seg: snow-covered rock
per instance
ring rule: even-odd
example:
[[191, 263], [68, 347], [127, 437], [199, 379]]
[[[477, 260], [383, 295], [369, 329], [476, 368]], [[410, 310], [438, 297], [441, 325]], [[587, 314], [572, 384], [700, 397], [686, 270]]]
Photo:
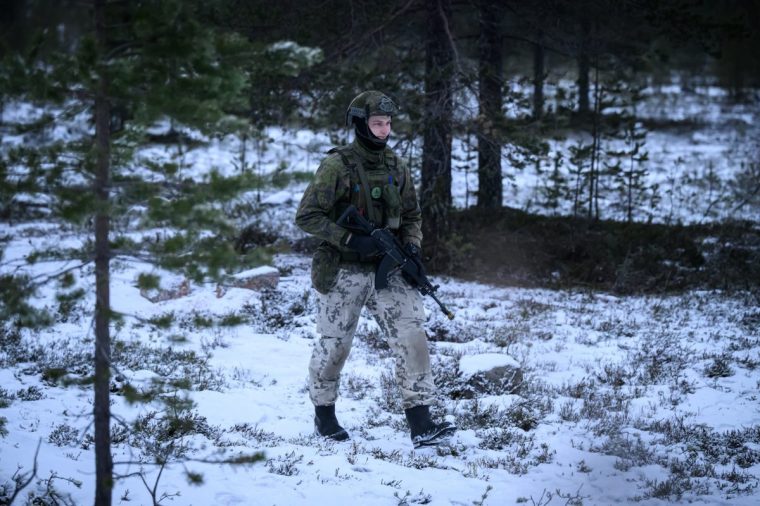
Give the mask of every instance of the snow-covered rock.
[[239, 288], [244, 288], [252, 290], [273, 289], [277, 287], [279, 282], [279, 270], [270, 266], [263, 266], [241, 272], [233, 276], [229, 285]]
[[522, 369], [518, 361], [509, 355], [498, 353], [484, 353], [473, 355], [465, 355], [461, 357], [459, 365], [460, 370], [468, 385], [477, 393], [493, 393], [498, 394], [518, 392], [523, 381], [523, 374]]

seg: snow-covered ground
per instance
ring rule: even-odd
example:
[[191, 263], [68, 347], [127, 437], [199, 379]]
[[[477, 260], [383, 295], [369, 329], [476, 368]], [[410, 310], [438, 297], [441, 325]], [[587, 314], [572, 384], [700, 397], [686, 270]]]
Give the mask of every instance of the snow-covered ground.
[[[436, 410], [461, 428], [448, 447], [413, 451], [391, 379], [393, 359], [372, 320], [363, 318], [343, 379], [338, 415], [352, 436], [350, 442], [330, 443], [312, 435], [312, 410], [306, 391], [307, 364], [315, 336], [307, 258], [284, 254], [274, 262], [283, 275], [277, 289], [261, 292], [232, 288], [220, 297], [214, 286], [194, 286], [189, 296], [151, 304], [134, 286], [138, 270], [127, 265], [117, 269], [113, 281], [113, 309], [127, 315], [114, 331], [116, 377], [113, 400], [116, 474], [130, 477], [117, 480], [114, 495], [117, 504], [151, 504], [150, 494], [138, 474], [164, 498], [161, 504], [379, 504], [550, 504], [573, 504], [604, 505], [624, 503], [660, 504], [665, 500], [703, 504], [756, 504], [760, 465], [760, 312], [753, 297], [712, 293], [620, 298], [598, 293], [498, 288], [444, 279], [440, 293], [457, 315], [450, 322], [428, 301], [428, 331], [440, 396]], [[31, 472], [36, 457], [38, 479], [25, 491], [41, 495], [47, 485], [79, 505], [93, 498], [92, 392], [89, 387], [57, 385], [44, 371], [65, 366], [73, 376], [87, 373], [93, 338], [89, 313], [94, 298], [88, 297], [49, 330], [3, 336], [0, 381], [7, 435], [0, 439], [0, 480], [8, 486], [12, 475]], [[190, 376], [194, 406], [178, 414], [191, 422], [184, 435], [168, 436], [166, 428], [152, 416], [163, 409], [159, 403], [130, 405], [119, 392], [125, 383], [146, 389], [153, 378], [169, 379]], [[481, 370], [520, 364], [523, 382], [513, 393], [471, 381]], [[249, 466], [229, 466], [206, 462], [262, 451], [266, 460]], [[154, 453], [172, 443], [184, 451], [167, 464], [159, 479]], [[189, 485], [186, 471], [203, 473], [203, 485]], [[37, 302], [54, 305], [52, 293]]]
[[[122, 316], [113, 326], [115, 378], [113, 383], [115, 502], [119, 504], [269, 505], [314, 504], [550, 504], [587, 505], [679, 503], [749, 505], [760, 501], [760, 312], [755, 294], [694, 292], [668, 296], [616, 297], [604, 293], [504, 288], [440, 278], [440, 296], [457, 315], [449, 322], [429, 300], [427, 327], [440, 396], [435, 411], [461, 428], [448, 447], [413, 451], [392, 380], [393, 359], [374, 322], [363, 317], [343, 379], [338, 415], [353, 437], [346, 443], [327, 442], [312, 435], [312, 410], [306, 391], [307, 363], [316, 338], [307, 257], [283, 252], [273, 261], [281, 276], [277, 289], [260, 291], [195, 284], [184, 297], [153, 303], [135, 287], [138, 274], [152, 267], [124, 257], [113, 260], [112, 305]], [[0, 419], [7, 434], [0, 436], [0, 499], [14, 491], [13, 479], [37, 474], [15, 504], [34, 496], [44, 504], [91, 504], [94, 493], [91, 388], [57, 382], [56, 371], [64, 367], [73, 379], [91, 374], [93, 286], [90, 265], [75, 272], [75, 286], [88, 294], [72, 307], [56, 299], [57, 286], [45, 286], [32, 301], [56, 314], [56, 324], [42, 331], [3, 329], [0, 334]], [[663, 198], [653, 220], [686, 222], [757, 217], [750, 205], [735, 213], [717, 197], [727, 191], [742, 162], [750, 163], [757, 109], [716, 102], [710, 89], [697, 98], [670, 87], [657, 96], [662, 108], [681, 119], [703, 118], [703, 129], [686, 135], [670, 130], [649, 133], [650, 179], [665, 188], [673, 180], [669, 201]], [[25, 272], [40, 277], [77, 265], [53, 260], [27, 265], [26, 255], [51, 247], [78, 247], [87, 239], [83, 232], [43, 221], [0, 225], [0, 237], [7, 238], [0, 274]], [[270, 128], [259, 144], [249, 144], [249, 169], [263, 174], [311, 172], [330, 145], [329, 134]], [[291, 239], [300, 237], [291, 220], [305, 183], [295, 181], [286, 187], [266, 186], [246, 197], [257, 206], [259, 226]], [[240, 140], [227, 136], [181, 153], [184, 176], [203, 177], [213, 167], [226, 174], [240, 170]], [[190, 391], [168, 389], [165, 400], [188, 395], [193, 404], [174, 404], [174, 418], [165, 418], [168, 403], [129, 404], [124, 395], [126, 385], [142, 389], [181, 377], [190, 379]], [[516, 174], [505, 165], [505, 204], [537, 211], [537, 176], [528, 169]], [[457, 206], [472, 205], [477, 183], [475, 172], [455, 169], [453, 190]], [[485, 371], [519, 365], [522, 382], [485, 382]], [[222, 465], [213, 462], [262, 451], [264, 460], [252, 465]], [[33, 118], [36, 110], [20, 105], [4, 109], [5, 119]], [[82, 135], [81, 121], [57, 128], [48, 139]], [[177, 158], [174, 149], [148, 148], [141, 154], [154, 160]], [[39, 140], [5, 134], [5, 146]], [[467, 157], [463, 138], [455, 143], [460, 161]], [[191, 484], [187, 472], [203, 474], [203, 484]], [[162, 454], [170, 457], [162, 470], [155, 461]], [[657, 103], [650, 103], [650, 117], [657, 118]], [[184, 421], [180, 428], [169, 426], [169, 419]], [[183, 280], [163, 276], [167, 286]]]

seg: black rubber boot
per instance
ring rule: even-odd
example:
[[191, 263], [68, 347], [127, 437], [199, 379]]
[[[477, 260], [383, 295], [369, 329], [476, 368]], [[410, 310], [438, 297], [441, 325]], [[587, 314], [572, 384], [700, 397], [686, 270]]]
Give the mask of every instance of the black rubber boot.
[[315, 406], [315, 434], [338, 441], [343, 441], [349, 439], [349, 436], [345, 429], [338, 423], [335, 413], [335, 405], [329, 405], [325, 406]]
[[405, 411], [406, 418], [411, 431], [411, 437], [414, 447], [417, 448], [424, 446], [434, 446], [447, 440], [456, 431], [456, 427], [452, 424], [448, 422], [437, 423], [433, 422], [430, 415], [429, 406], [422, 405], [407, 409]]

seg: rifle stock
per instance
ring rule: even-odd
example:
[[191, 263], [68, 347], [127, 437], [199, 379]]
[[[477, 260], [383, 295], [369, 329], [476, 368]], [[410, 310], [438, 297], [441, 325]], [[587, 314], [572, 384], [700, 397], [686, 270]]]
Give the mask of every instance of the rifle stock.
[[357, 211], [355, 206], [351, 205], [341, 214], [336, 223], [352, 232], [356, 232], [371, 236], [376, 242], [383, 255], [375, 274], [375, 285], [376, 289], [386, 288], [388, 284], [388, 277], [397, 270], [401, 270], [409, 281], [424, 295], [430, 296], [438, 305], [443, 313], [450, 319], [454, 319], [454, 314], [437, 297], [435, 293], [440, 286], [432, 284], [421, 267], [404, 248], [396, 237], [386, 229], [376, 227]]

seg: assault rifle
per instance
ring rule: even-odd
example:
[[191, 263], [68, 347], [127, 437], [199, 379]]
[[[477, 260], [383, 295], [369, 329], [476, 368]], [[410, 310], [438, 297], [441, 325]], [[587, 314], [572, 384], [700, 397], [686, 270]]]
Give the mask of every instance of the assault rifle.
[[429, 295], [439, 306], [442, 312], [450, 319], [454, 319], [454, 314], [439, 300], [435, 294], [439, 286], [433, 285], [427, 277], [421, 264], [410, 252], [405, 249], [398, 239], [391, 232], [384, 228], [376, 228], [373, 224], [360, 214], [355, 206], [351, 205], [341, 214], [336, 223], [350, 231], [372, 236], [383, 255], [375, 275], [375, 289], [387, 288], [388, 282], [388, 277], [398, 270], [402, 271], [408, 281], [414, 285], [422, 295]]

